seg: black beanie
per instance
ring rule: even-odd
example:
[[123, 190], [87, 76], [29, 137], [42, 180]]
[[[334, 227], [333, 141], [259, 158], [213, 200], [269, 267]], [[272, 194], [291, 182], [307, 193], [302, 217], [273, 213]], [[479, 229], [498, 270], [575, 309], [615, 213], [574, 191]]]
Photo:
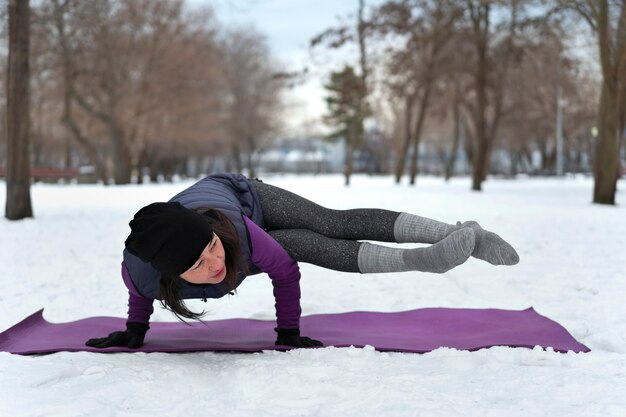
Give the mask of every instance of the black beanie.
[[150, 262], [164, 276], [178, 276], [190, 268], [197, 260], [208, 243], [213, 239], [213, 229], [208, 218], [190, 209], [186, 208], [176, 201], [166, 203], [153, 203], [139, 210], [129, 224], [132, 231], [125, 242], [127, 250], [145, 262]]

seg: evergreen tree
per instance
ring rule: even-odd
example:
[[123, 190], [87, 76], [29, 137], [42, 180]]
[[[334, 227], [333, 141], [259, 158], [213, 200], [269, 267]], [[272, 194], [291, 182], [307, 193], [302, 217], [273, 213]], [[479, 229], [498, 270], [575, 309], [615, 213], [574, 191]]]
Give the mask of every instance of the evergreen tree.
[[351, 66], [347, 65], [340, 71], [331, 73], [329, 81], [325, 87], [329, 94], [325, 99], [328, 111], [324, 118], [325, 122], [334, 129], [328, 138], [333, 139], [343, 138], [345, 142], [345, 161], [344, 166], [345, 184], [349, 185], [353, 167], [353, 153], [362, 143], [364, 132], [364, 120], [369, 111], [365, 102], [366, 90], [362, 78], [357, 75]]

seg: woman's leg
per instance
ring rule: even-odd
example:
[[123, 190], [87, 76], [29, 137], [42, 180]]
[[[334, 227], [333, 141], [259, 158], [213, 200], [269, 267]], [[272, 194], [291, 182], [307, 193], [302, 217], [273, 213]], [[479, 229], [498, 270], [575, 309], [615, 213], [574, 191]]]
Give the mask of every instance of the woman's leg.
[[474, 232], [470, 229], [453, 230], [447, 237], [443, 236], [437, 243], [427, 248], [405, 249], [394, 248], [358, 242], [357, 239], [385, 241], [398, 241], [394, 235], [394, 226], [400, 213], [377, 209], [333, 210], [325, 208], [288, 191], [262, 183], [254, 182], [261, 201], [265, 225], [269, 233], [296, 261], [310, 263], [338, 271], [363, 273], [417, 271], [442, 273], [464, 262], [471, 255], [474, 245]]
[[[509, 244], [494, 233], [482, 229], [479, 224], [473, 221], [452, 225], [416, 215], [380, 209], [367, 209], [335, 210], [326, 208], [288, 191], [259, 181], [251, 181], [260, 198], [266, 228], [270, 230], [289, 229], [306, 229], [330, 238], [349, 240], [372, 240], [389, 242], [438, 243], [450, 235], [455, 241], [451, 248], [466, 247], [459, 240], [460, 236], [451, 234], [463, 228], [470, 228], [474, 231], [475, 241], [472, 256], [495, 265], [512, 265], [520, 262], [516, 252]], [[457, 251], [452, 258], [456, 259], [461, 255]]]
[[361, 243], [355, 240], [347, 240], [330, 238], [306, 229], [281, 229], [268, 231], [268, 234], [278, 242], [295, 261], [309, 263], [333, 270], [347, 272], [361, 272], [358, 263], [358, 256]]
[[371, 240], [391, 242], [395, 242], [394, 229], [394, 224], [400, 213], [381, 209], [367, 209], [335, 210], [326, 208], [289, 191], [257, 181], [251, 181], [259, 196], [266, 229], [270, 230], [291, 229], [306, 229], [329, 238], [351, 240]]
[[268, 232], [287, 252], [295, 261], [310, 263], [329, 269], [346, 272], [375, 273], [415, 271], [443, 273], [465, 262], [472, 252], [474, 245], [474, 234], [472, 229], [466, 228], [454, 232], [449, 236], [437, 243], [425, 248], [405, 249], [393, 248], [352, 240], [347, 240], [330, 238], [306, 229], [285, 229], [273, 230]]

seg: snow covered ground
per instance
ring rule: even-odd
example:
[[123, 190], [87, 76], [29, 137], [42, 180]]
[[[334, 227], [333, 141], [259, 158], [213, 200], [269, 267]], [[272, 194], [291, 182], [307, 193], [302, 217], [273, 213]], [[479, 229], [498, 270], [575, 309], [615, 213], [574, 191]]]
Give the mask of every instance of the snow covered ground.
[[[309, 265], [301, 265], [304, 314], [365, 310], [396, 311], [425, 307], [456, 307], [520, 309], [531, 307], [562, 324], [593, 352], [581, 354], [501, 347], [472, 352], [441, 349], [424, 355], [376, 352], [372, 349], [325, 349], [259, 353], [119, 354], [66, 353], [29, 357], [0, 353], [0, 416], [199, 416], [203, 415], [254, 416], [561, 416], [626, 416], [626, 186], [622, 180], [616, 208], [591, 205], [592, 181], [586, 178], [552, 179], [488, 180], [483, 193], [471, 193], [469, 178], [459, 178], [446, 185], [440, 178], [419, 178], [417, 188], [394, 185], [391, 178], [355, 177], [351, 188], [344, 187], [340, 176], [312, 177], [264, 177], [265, 181], [294, 191], [332, 208], [377, 207], [410, 212], [450, 222], [474, 218], [515, 245], [522, 260], [516, 267], [495, 267], [471, 258], [467, 263], [443, 275], [408, 273], [361, 276], [330, 271]], [[192, 183], [182, 182], [173, 184], [115, 187], [35, 184], [31, 191], [36, 218], [12, 223], [0, 218], [0, 332], [42, 307], [49, 322], [68, 321], [94, 315], [126, 315], [126, 291], [119, 275], [120, 254], [130, 218], [137, 209], [151, 201], [163, 201]], [[242, 317], [272, 319], [274, 312], [270, 280], [263, 275], [248, 278], [235, 297], [190, 304], [197, 309], [207, 308], [209, 318]], [[158, 308], [154, 320], [173, 321], [172, 314]], [[5, 207], [5, 183], [0, 183], [0, 207]]]

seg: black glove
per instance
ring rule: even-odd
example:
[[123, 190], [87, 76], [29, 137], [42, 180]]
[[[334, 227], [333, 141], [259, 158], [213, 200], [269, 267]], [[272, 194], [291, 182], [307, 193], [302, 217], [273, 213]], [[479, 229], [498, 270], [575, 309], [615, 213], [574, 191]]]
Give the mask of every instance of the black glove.
[[277, 336], [276, 345], [290, 346], [298, 348], [318, 347], [322, 347], [323, 343], [317, 340], [312, 339], [308, 337], [300, 336], [300, 332], [298, 328], [292, 329], [282, 329], [276, 328]]
[[147, 324], [139, 323], [126, 323], [127, 329], [126, 331], [118, 331], [110, 333], [107, 337], [89, 339], [86, 343], [87, 346], [99, 348], [105, 348], [115, 346], [122, 346], [134, 349], [142, 347], [145, 335], [149, 327]]

